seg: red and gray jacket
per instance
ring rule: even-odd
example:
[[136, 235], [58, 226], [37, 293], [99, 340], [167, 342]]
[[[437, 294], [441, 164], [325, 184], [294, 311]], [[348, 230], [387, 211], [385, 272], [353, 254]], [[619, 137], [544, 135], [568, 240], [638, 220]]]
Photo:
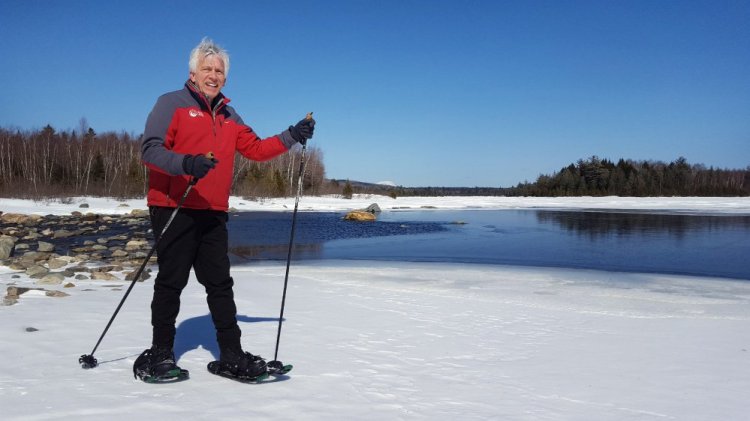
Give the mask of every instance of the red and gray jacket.
[[147, 200], [149, 206], [176, 207], [191, 178], [185, 174], [182, 164], [185, 155], [204, 155], [212, 151], [219, 164], [194, 186], [183, 204], [184, 208], [228, 211], [228, 201], [232, 180], [235, 150], [250, 160], [265, 161], [284, 153], [296, 143], [287, 130], [278, 135], [263, 139], [259, 138], [242, 120], [232, 107], [228, 106], [229, 99], [220, 94], [209, 104], [206, 98], [198, 92], [196, 87], [189, 80], [183, 89], [162, 95], [157, 101], [146, 122], [142, 146], [142, 160], [149, 169], [149, 188]]

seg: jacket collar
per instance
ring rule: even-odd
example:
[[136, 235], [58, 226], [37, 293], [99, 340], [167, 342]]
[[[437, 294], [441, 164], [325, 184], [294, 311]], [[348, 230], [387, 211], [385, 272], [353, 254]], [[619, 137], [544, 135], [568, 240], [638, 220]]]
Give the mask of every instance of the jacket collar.
[[226, 97], [220, 92], [218, 96], [214, 98], [211, 104], [209, 104], [207, 98], [202, 94], [198, 88], [192, 81], [188, 79], [185, 84], [186, 88], [201, 107], [205, 111], [217, 111], [225, 105], [230, 102], [230, 99]]

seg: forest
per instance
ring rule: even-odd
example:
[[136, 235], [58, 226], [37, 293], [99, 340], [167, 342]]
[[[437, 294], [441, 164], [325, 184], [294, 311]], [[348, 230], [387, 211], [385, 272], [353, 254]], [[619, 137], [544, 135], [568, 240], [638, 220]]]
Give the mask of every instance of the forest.
[[[721, 169], [688, 163], [682, 156], [670, 163], [621, 159], [616, 162], [594, 156], [571, 164], [550, 175], [540, 175], [535, 182], [523, 182], [514, 187], [417, 187], [387, 186], [347, 180], [326, 179], [322, 151], [314, 146], [307, 149], [305, 158], [306, 168], [303, 180], [303, 190], [306, 195], [338, 194], [347, 199], [358, 193], [387, 195], [395, 198], [401, 196], [704, 196], [750, 196], [750, 169]], [[48, 125], [40, 130], [23, 131], [0, 128], [0, 197], [38, 199], [80, 196], [103, 196], [121, 198], [136, 198], [145, 196], [147, 172], [140, 159], [140, 138], [126, 133], [107, 132], [99, 134], [82, 119], [77, 130], [59, 131]], [[296, 146], [291, 152], [266, 162], [253, 162], [236, 155], [232, 194], [248, 199], [291, 196], [295, 194], [302, 147]]]
[[750, 167], [740, 170], [708, 168], [701, 164], [689, 164], [683, 156], [670, 163], [619, 159], [616, 164], [609, 160], [593, 156], [570, 165], [551, 175], [540, 175], [535, 183], [520, 183], [511, 194], [521, 196], [660, 196], [750, 196]]
[[[146, 191], [147, 170], [141, 163], [140, 139], [126, 133], [109, 132], [98, 134], [83, 121], [79, 130], [58, 132], [49, 125], [40, 130], [22, 132], [0, 128], [0, 197], [38, 199], [77, 196], [102, 196], [122, 198], [144, 197]], [[293, 151], [266, 162], [253, 162], [236, 155], [233, 179], [233, 193], [245, 197], [280, 197], [294, 194], [298, 175], [301, 148], [297, 145]], [[322, 194], [325, 170], [320, 149], [308, 146], [305, 157], [306, 165], [303, 186], [307, 194]]]

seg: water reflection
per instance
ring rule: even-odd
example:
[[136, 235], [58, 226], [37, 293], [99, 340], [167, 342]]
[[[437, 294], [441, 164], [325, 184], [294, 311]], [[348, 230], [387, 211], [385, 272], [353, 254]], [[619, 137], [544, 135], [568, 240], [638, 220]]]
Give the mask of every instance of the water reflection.
[[750, 216], [735, 216], [691, 215], [648, 213], [644, 212], [636, 213], [626, 213], [595, 211], [536, 211], [536, 218], [541, 223], [552, 224], [569, 231], [586, 236], [591, 239], [615, 236], [631, 237], [650, 236], [656, 233], [663, 234], [676, 239], [683, 239], [688, 233], [705, 232], [715, 232], [735, 228], [750, 229]]
[[[229, 247], [230, 259], [233, 263], [240, 263], [255, 260], [278, 260], [285, 259], [289, 250], [287, 245], [237, 245]], [[292, 248], [292, 253], [295, 259], [318, 259], [322, 257], [323, 243], [301, 244], [295, 243]]]

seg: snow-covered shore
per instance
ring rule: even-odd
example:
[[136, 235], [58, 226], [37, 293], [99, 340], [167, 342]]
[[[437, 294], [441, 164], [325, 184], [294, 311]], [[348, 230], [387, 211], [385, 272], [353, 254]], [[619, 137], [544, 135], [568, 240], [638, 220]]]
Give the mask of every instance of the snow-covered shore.
[[[365, 208], [373, 203], [377, 203], [382, 210], [437, 209], [449, 210], [472, 209], [518, 209], [529, 208], [642, 210], [713, 213], [750, 213], [750, 197], [732, 197], [728, 198], [704, 197], [649, 197], [645, 198], [631, 197], [506, 197], [493, 196], [457, 197], [400, 197], [395, 199], [386, 196], [368, 195], [356, 195], [351, 199], [344, 199], [339, 196], [303, 196], [299, 203], [299, 211], [342, 211]], [[1, 198], [0, 211], [8, 213], [63, 214], [75, 211], [99, 213], [127, 213], [134, 209], [146, 209], [145, 199], [122, 200], [94, 197], [73, 197], [62, 202], [58, 200], [36, 201]], [[230, 208], [239, 211], [291, 211], [294, 207], [294, 198], [274, 198], [250, 200], [234, 196], [230, 200]], [[79, 208], [84, 202], [88, 208]]]
[[[750, 387], [750, 282], [721, 279], [576, 270], [452, 264], [320, 261], [293, 264], [279, 358], [296, 366], [288, 378], [261, 385], [245, 385], [214, 376], [204, 369], [217, 352], [203, 290], [193, 278], [184, 293], [175, 349], [181, 366], [191, 371], [191, 380], [178, 384], [148, 385], [132, 378], [132, 362], [150, 341], [149, 308], [152, 280], [137, 284], [96, 354], [101, 366], [91, 370], [80, 369], [77, 357], [90, 352], [129, 283], [124, 282], [76, 281], [73, 287], [59, 289], [71, 295], [60, 298], [47, 297], [42, 291], [29, 291], [13, 306], [0, 306], [0, 333], [4, 341], [0, 365], [0, 405], [3, 419], [45, 420], [50, 419], [130, 420], [151, 417], [159, 419], [400, 420], [743, 420], [748, 414], [746, 392]], [[408, 198], [358, 197], [353, 200], [303, 197], [299, 207], [304, 210], [349, 210], [377, 202], [384, 211], [408, 208], [529, 208], [642, 209], [713, 213], [750, 213], [750, 198], [678, 198], [636, 199], [624, 198], [525, 199], [505, 198]], [[272, 358], [284, 271], [284, 263], [267, 263], [233, 268], [244, 345], [250, 351]], [[82, 198], [65, 205], [3, 200], [0, 211], [42, 214], [80, 212], [121, 213], [146, 206], [142, 201], [128, 201], [128, 208], [113, 200]], [[240, 210], [292, 210], [293, 199], [255, 202], [233, 199], [232, 206]], [[33, 279], [0, 267], [0, 286], [36, 287]]]

